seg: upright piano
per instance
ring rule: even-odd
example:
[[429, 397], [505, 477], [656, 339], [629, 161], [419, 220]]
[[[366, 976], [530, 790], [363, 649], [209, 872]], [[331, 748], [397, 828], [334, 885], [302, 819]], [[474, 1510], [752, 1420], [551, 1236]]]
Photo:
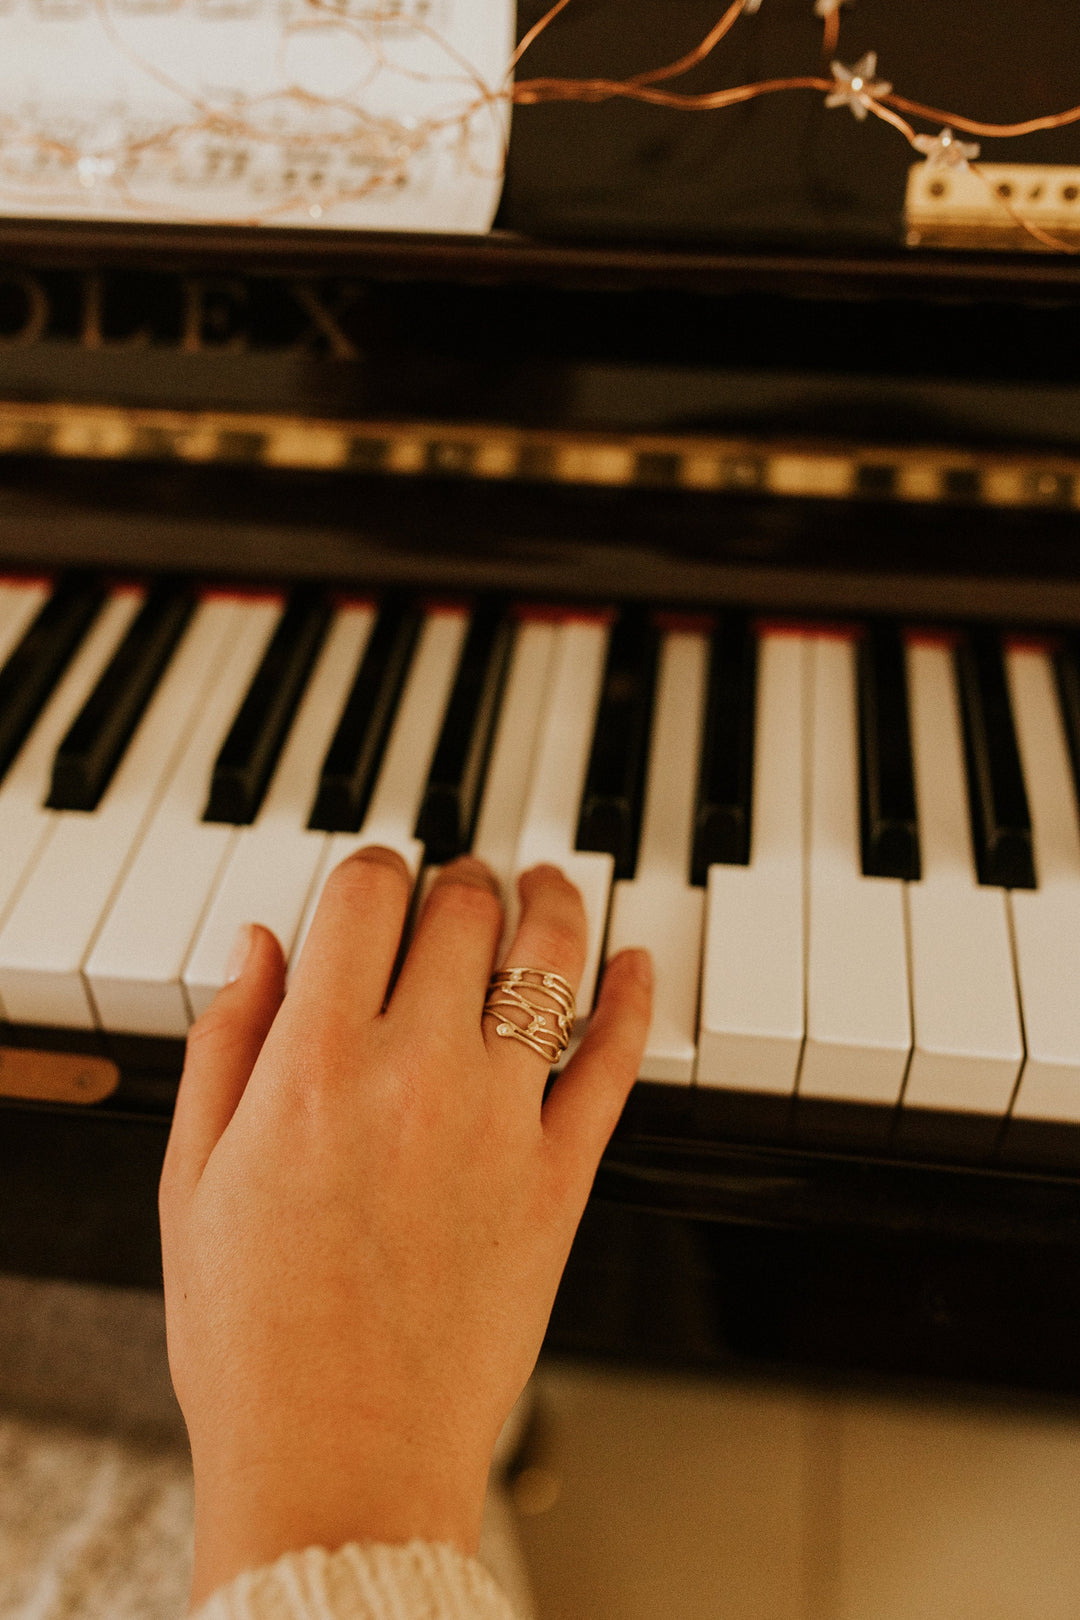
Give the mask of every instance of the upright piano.
[[[295, 949], [330, 864], [361, 840], [394, 842], [416, 874], [474, 848], [508, 881], [534, 858], [556, 858], [584, 888], [590, 915], [590, 988], [608, 950], [645, 941], [658, 958], [658, 1009], [642, 1074], [601, 1166], [549, 1329], [553, 1347], [671, 1365], [933, 1378], [1072, 1393], [1080, 1382], [1080, 292], [1069, 222], [1080, 143], [1068, 128], [999, 147], [1014, 176], [1058, 190], [1056, 251], [999, 210], [955, 218], [883, 125], [857, 153], [820, 97], [737, 116], [733, 129], [632, 103], [517, 109], [501, 211], [489, 236], [5, 218], [0, 236], [0, 1269], [155, 1287], [160, 1278], [155, 1193], [187, 1029], [221, 983], [232, 930], [257, 915]], [[1044, 27], [1014, 40], [990, 1], [975, 6], [987, 55], [962, 71], [1000, 118], [1067, 101], [1066, 7], [1042, 5]], [[634, 27], [611, 29], [614, 0], [593, 0], [537, 41], [537, 73], [587, 73], [603, 40], [615, 74], [635, 72], [656, 8], [629, 8]], [[932, 89], [925, 48], [885, 5], [867, 0], [852, 17], [853, 46]], [[660, 14], [657, 60], [705, 33], [715, 8], [693, 0]], [[801, 38], [802, 2], [781, 6], [754, 75]]]

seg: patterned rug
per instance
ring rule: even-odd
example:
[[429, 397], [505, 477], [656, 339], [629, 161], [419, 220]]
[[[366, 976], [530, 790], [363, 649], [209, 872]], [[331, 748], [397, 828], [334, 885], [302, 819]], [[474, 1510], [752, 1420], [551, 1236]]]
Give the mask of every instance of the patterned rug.
[[[168, 1377], [162, 1298], [155, 1294], [0, 1276], [0, 1620], [180, 1620], [186, 1611], [192, 1528], [192, 1486], [185, 1432]], [[480, 1555], [527, 1620], [532, 1610], [511, 1507], [496, 1483], [489, 1493]], [[499, 1454], [509, 1456], [522, 1420], [518, 1413], [507, 1427]]]

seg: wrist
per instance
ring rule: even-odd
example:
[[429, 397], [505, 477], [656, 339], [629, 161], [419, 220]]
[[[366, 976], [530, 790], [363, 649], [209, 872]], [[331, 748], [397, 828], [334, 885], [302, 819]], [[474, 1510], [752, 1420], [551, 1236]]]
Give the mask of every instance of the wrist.
[[285, 1466], [247, 1459], [241, 1468], [195, 1460], [195, 1541], [191, 1598], [195, 1606], [242, 1571], [270, 1564], [285, 1553], [314, 1545], [334, 1549], [352, 1541], [398, 1545], [416, 1539], [450, 1545], [469, 1555], [477, 1551], [487, 1480], [487, 1467], [444, 1468], [435, 1463], [413, 1465], [399, 1456], [357, 1459], [318, 1455], [313, 1448], [300, 1455], [294, 1450]]

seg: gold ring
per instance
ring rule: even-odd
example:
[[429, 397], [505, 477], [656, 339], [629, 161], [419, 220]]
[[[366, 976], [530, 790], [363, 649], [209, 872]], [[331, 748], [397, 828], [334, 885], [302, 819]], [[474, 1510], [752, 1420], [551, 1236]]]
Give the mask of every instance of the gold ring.
[[551, 1066], [555, 1065], [568, 1046], [575, 1016], [575, 999], [570, 984], [558, 973], [528, 968], [508, 968], [495, 973], [491, 976], [483, 1016], [491, 1015], [496, 1019], [495, 1032], [498, 1036], [519, 1041], [535, 1052]]

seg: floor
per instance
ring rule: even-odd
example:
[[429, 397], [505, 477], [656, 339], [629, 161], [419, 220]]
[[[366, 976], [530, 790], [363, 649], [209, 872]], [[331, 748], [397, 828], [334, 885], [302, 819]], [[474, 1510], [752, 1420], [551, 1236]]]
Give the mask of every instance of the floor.
[[534, 1454], [517, 1487], [526, 1562], [534, 1585], [538, 1620], [927, 1620], [1074, 1620], [1080, 1613], [1080, 1413], [982, 1403], [815, 1392], [680, 1378], [658, 1378], [571, 1364], [544, 1363], [537, 1378], [541, 1417]]
[[[493, 1491], [486, 1552], [509, 1588], [517, 1581], [515, 1518], [539, 1620], [1060, 1620], [1080, 1617], [1080, 1409], [849, 1393], [630, 1372], [546, 1359], [537, 1371], [531, 1437], [509, 1495]], [[190, 1482], [182, 1426], [168, 1382], [160, 1297], [0, 1278], [0, 1620], [180, 1620], [190, 1538]]]

